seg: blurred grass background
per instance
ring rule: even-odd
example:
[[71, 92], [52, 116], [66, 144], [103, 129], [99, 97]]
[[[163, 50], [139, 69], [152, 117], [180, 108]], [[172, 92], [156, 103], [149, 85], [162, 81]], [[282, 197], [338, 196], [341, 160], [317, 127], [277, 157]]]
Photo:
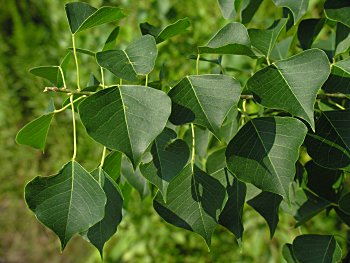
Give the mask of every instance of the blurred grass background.
[[[66, 49], [71, 46], [68, 24], [65, 17], [64, 6], [65, 1], [49, 0], [0, 0], [0, 7], [0, 92], [0, 247], [0, 263], [41, 262], [99, 262], [99, 255], [91, 246], [79, 237], [73, 239], [64, 252], [60, 254], [58, 240], [53, 233], [41, 226], [26, 206], [23, 197], [23, 190], [26, 183], [37, 175], [49, 175], [54, 173], [71, 157], [71, 125], [69, 111], [57, 115], [50, 130], [45, 153], [23, 146], [16, 145], [14, 140], [17, 131], [26, 123], [42, 113], [53, 96], [58, 106], [64, 98], [53, 94], [46, 94], [42, 92], [47, 83], [31, 75], [28, 71], [31, 67], [42, 65], [57, 65], [66, 53]], [[157, 216], [152, 207], [152, 201], [150, 197], [142, 201], [135, 191], [129, 204], [129, 210], [115, 236], [106, 246], [105, 262], [282, 262], [281, 247], [286, 242], [291, 242], [295, 236], [301, 233], [341, 233], [342, 229], [332, 213], [327, 219], [323, 213], [300, 229], [295, 229], [293, 217], [282, 215], [275, 237], [270, 241], [267, 225], [257, 213], [246, 207], [244, 216], [245, 232], [242, 247], [238, 246], [233, 236], [222, 228], [218, 228], [214, 235], [210, 252], [201, 238], [194, 234], [168, 225]], [[166, 80], [169, 85], [184, 75], [195, 73], [195, 62], [187, 58], [196, 53], [196, 46], [205, 44], [209, 39], [226, 22], [222, 19], [216, 0], [193, 1], [157, 0], [112, 0], [106, 1], [92, 0], [87, 2], [96, 7], [103, 5], [121, 6], [130, 15], [120, 23], [121, 29], [117, 42], [121, 48], [140, 34], [138, 23], [146, 21], [157, 26], [164, 26], [183, 17], [189, 17], [192, 22], [192, 26], [188, 33], [177, 37], [159, 46], [159, 55], [152, 79], [156, 80], [162, 65], [166, 68]], [[87, 137], [82, 127], [78, 127], [79, 134], [78, 159], [87, 169], [92, 169], [100, 158], [102, 148]], [[101, 48], [113, 25], [106, 25], [97, 29], [90, 30], [79, 35], [77, 46], [95, 51]], [[275, 18], [281, 16], [282, 11], [274, 7], [272, 1], [264, 1], [250, 26], [263, 28], [269, 26]], [[98, 75], [98, 69], [90, 58], [79, 55], [82, 74], [82, 83], [87, 83], [90, 71]], [[68, 78], [68, 83], [73, 86], [75, 79], [74, 66], [71, 62]], [[315, 14], [322, 1], [314, 0], [310, 3], [311, 13]], [[235, 56], [235, 63], [242, 65], [252, 62]], [[203, 62], [200, 67], [202, 72], [215, 71]], [[107, 74], [107, 84], [111, 80], [111, 76]]]

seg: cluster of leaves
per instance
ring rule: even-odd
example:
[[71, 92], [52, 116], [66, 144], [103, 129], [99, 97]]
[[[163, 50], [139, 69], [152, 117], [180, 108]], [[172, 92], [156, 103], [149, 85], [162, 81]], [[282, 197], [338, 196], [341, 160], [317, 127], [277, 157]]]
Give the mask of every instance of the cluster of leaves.
[[[95, 8], [85, 3], [75, 2], [66, 4], [65, 8], [72, 37], [72, 46], [60, 65], [38, 67], [31, 70], [34, 75], [47, 79], [53, 86], [45, 90], [69, 95], [59, 110], [51, 103], [46, 113], [29, 123], [18, 132], [16, 142], [43, 150], [51, 122], [55, 115], [71, 108], [73, 123], [73, 157], [55, 176], [36, 177], [25, 187], [25, 198], [28, 206], [42, 223], [56, 233], [60, 239], [62, 250], [74, 235], [78, 234], [93, 244], [102, 253], [105, 242], [116, 232], [132, 189], [136, 189], [142, 197], [150, 194], [154, 195], [153, 207], [167, 223], [201, 234], [209, 247], [213, 232], [218, 224], [227, 228], [240, 243], [244, 231], [242, 219], [243, 208], [246, 202], [266, 219], [272, 237], [277, 227], [280, 208], [294, 217], [300, 226], [320, 212], [334, 210], [345, 224], [350, 225], [350, 195], [346, 179], [350, 170], [350, 113], [349, 109], [350, 87], [350, 5], [348, 1], [327, 1], [324, 5], [324, 17], [300, 20], [308, 9], [308, 0], [274, 0], [276, 7], [284, 7], [285, 17], [276, 21], [267, 29], [246, 28], [262, 1], [218, 0], [223, 17], [241, 22], [229, 22], [204, 45], [198, 47], [196, 59], [197, 74], [185, 76], [171, 88], [163, 84], [161, 73], [159, 79], [147, 80], [156, 62], [158, 44], [186, 31], [191, 24], [187, 17], [161, 29], [147, 23], [140, 24], [141, 36], [133, 41], [124, 49], [116, 49], [119, 26], [111, 32], [102, 50], [97, 52], [75, 47], [75, 35], [95, 26], [120, 20], [126, 16], [121, 9], [114, 7]], [[342, 250], [333, 235], [302, 235], [283, 247], [283, 256], [289, 262], [338, 262], [342, 257]], [[76, 160], [77, 146], [75, 126], [76, 112], [90, 137], [103, 146], [102, 160], [94, 171], [88, 173]], [[227, 69], [222, 64], [222, 55], [242, 55], [256, 60], [256, 66], [243, 84], [226, 73]], [[81, 88], [77, 53], [95, 57], [101, 76], [100, 81], [93, 75], [86, 87]], [[68, 88], [65, 79], [67, 65], [73, 55], [77, 71], [77, 90]], [[217, 64], [221, 69], [219, 74], [198, 74], [199, 61]], [[333, 43], [326, 48], [315, 41], [322, 30], [335, 31], [328, 39]], [[296, 54], [287, 58], [294, 36], [298, 39], [302, 50]], [[113, 74], [118, 84], [105, 85], [105, 70]], [[291, 32], [288, 38], [278, 41], [284, 31]], [[207, 56], [219, 56], [212, 60]]]

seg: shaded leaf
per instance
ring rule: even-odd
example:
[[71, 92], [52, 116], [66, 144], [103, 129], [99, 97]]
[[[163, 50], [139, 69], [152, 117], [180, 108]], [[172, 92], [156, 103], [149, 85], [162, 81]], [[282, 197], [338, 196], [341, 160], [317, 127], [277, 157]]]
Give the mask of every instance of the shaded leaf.
[[293, 40], [293, 37], [291, 36], [281, 41], [276, 44], [275, 45], [272, 51], [271, 50], [270, 58], [274, 60], [280, 60], [285, 59], [288, 57], [288, 53]]
[[37, 67], [30, 69], [30, 73], [31, 73], [36, 76], [43, 78], [51, 82], [52, 85], [59, 88], [63, 86], [63, 82], [60, 70], [59, 71], [59, 66], [40, 66], [38, 67]]
[[350, 49], [350, 28], [346, 26], [341, 23], [337, 23], [336, 36], [336, 48], [334, 56], [336, 57], [345, 53], [349, 51]]
[[102, 50], [102, 51], [111, 50], [115, 48], [116, 42], [116, 38], [118, 37], [120, 28], [118, 25], [117, 27], [112, 30], [107, 39], [105, 42], [104, 46]]
[[209, 174], [212, 174], [226, 167], [225, 152], [226, 149], [224, 148], [218, 149], [220, 150], [215, 151], [208, 156], [206, 163], [206, 169]]
[[292, 12], [294, 20], [294, 25], [298, 23], [298, 22], [301, 18], [307, 11], [309, 2], [309, 0], [273, 0], [276, 6], [282, 7], [286, 7]]
[[165, 126], [171, 110], [170, 98], [164, 92], [142, 86], [121, 86], [119, 87], [114, 87], [102, 90], [86, 98], [83, 102], [79, 104], [79, 111], [81, 119], [88, 133], [93, 139], [111, 149], [122, 152], [127, 155], [132, 162], [135, 168], [140, 162], [142, 155], [155, 138], [161, 133]]
[[140, 23], [140, 28], [142, 35], [146, 35], [148, 34], [154, 37], [155, 39], [159, 33], [160, 33], [161, 29], [152, 25], [147, 22], [143, 23]]
[[350, 58], [341, 61], [339, 61], [332, 65], [331, 75], [329, 77], [322, 87], [326, 92], [337, 93], [337, 92], [350, 95]]
[[39, 221], [56, 233], [61, 242], [61, 249], [63, 250], [70, 239], [75, 235], [86, 230], [101, 220], [104, 216], [106, 197], [104, 192], [96, 180], [81, 166], [76, 161], [71, 161], [64, 165], [58, 174], [50, 177], [42, 177], [38, 176], [28, 183], [25, 188], [25, 199], [29, 208], [34, 212]]
[[272, 238], [275, 232], [277, 225], [279, 221], [279, 207], [282, 200], [282, 196], [272, 193], [263, 191], [258, 195], [252, 199], [247, 202], [250, 206], [251, 206], [260, 214], [264, 217], [269, 226], [270, 232], [270, 237]]
[[349, 214], [350, 214], [350, 193], [346, 193], [348, 194], [343, 195], [339, 201], [339, 205], [340, 211], [341, 209], [344, 213]]
[[240, 83], [231, 77], [223, 75], [200, 75], [196, 76], [188, 76], [181, 80], [175, 87], [170, 90], [169, 95], [172, 101], [172, 112], [169, 120], [174, 124], [179, 125], [190, 122], [200, 125], [209, 129], [215, 135], [219, 137], [220, 128], [226, 116], [232, 107], [236, 107], [238, 102], [241, 90]]
[[289, 243], [285, 244], [284, 244], [282, 249], [282, 253], [283, 257], [287, 262], [288, 263], [298, 263], [298, 261], [295, 256], [294, 253], [292, 244], [287, 244]]
[[249, 23], [252, 19], [263, 1], [264, 0], [247, 0], [242, 2], [246, 5], [244, 5], [241, 10], [241, 19], [243, 24], [245, 24]]
[[238, 132], [228, 145], [226, 151], [226, 161], [228, 169], [240, 180], [247, 183], [251, 183], [263, 191], [267, 191], [278, 194], [289, 200], [289, 184], [293, 181], [295, 173], [295, 164], [299, 155], [299, 148], [304, 140], [307, 129], [304, 124], [300, 121], [296, 119], [287, 117], [264, 117], [254, 119], [246, 123]]
[[174, 225], [197, 233], [203, 237], [209, 246], [211, 242], [211, 237], [217, 224], [217, 219], [222, 208], [225, 196], [225, 190], [219, 181], [210, 176], [196, 166], [189, 164], [183, 169], [181, 173], [170, 182], [167, 193], [167, 201], [165, 204], [162, 197], [159, 193], [155, 198], [153, 205], [158, 214], [167, 222]]
[[322, 29], [325, 22], [325, 19], [317, 19], [311, 18], [313, 19], [306, 19], [301, 21], [298, 27], [298, 32], [297, 32], [299, 43], [300, 41], [301, 47], [305, 50], [310, 49], [312, 45], [313, 42]]
[[325, 53], [318, 49], [310, 49], [284, 60], [278, 61], [267, 67], [257, 72], [248, 80], [247, 85], [248, 90], [254, 93], [254, 96], [259, 103], [266, 107], [277, 109], [281, 109], [287, 111], [293, 115], [301, 118], [307, 121], [314, 130], [314, 105], [316, 101], [316, 97], [319, 90], [328, 77], [330, 72], [330, 68], [328, 59]]
[[347, 0], [336, 0], [338, 1], [331, 0], [327, 0], [324, 5], [325, 14], [328, 19], [340, 22], [349, 27], [350, 27], [350, 18], [349, 14], [350, 10], [350, 2]]
[[104, 161], [103, 168], [104, 171], [115, 181], [120, 177], [121, 173], [121, 169], [122, 153], [117, 151], [111, 151], [107, 156]]

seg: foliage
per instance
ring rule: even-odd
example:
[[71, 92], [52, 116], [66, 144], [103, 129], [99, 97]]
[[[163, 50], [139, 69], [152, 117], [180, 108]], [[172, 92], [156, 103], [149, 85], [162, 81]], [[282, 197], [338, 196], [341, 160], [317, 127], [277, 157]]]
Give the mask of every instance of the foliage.
[[[95, 8], [85, 3], [76, 2], [66, 4], [66, 12], [71, 32], [72, 47], [59, 65], [38, 67], [31, 70], [33, 74], [48, 80], [53, 86], [44, 88], [46, 92], [69, 95], [59, 110], [51, 103], [47, 112], [22, 128], [16, 138], [17, 142], [43, 150], [52, 119], [58, 114], [70, 109], [73, 129], [73, 157], [55, 176], [34, 178], [25, 188], [26, 202], [38, 219], [60, 237], [62, 250], [76, 233], [89, 241], [103, 254], [104, 243], [116, 232], [122, 217], [122, 207], [127, 211], [132, 189], [136, 189], [142, 198], [148, 195], [154, 196], [153, 207], [163, 219], [173, 225], [197, 233], [210, 245], [213, 233], [217, 225], [222, 225], [235, 235], [239, 243], [244, 236], [243, 225], [244, 202], [248, 204], [266, 219], [273, 238], [279, 219], [280, 210], [287, 210], [297, 221], [298, 225], [303, 224], [322, 211], [335, 211], [344, 224], [349, 225], [349, 196], [348, 175], [350, 171], [349, 102], [349, 49], [346, 45], [348, 36], [342, 37], [326, 48], [316, 39], [322, 30], [335, 30], [338, 36], [348, 31], [349, 4], [345, 1], [337, 6], [326, 0], [323, 18], [311, 23], [301, 19], [307, 11], [308, 1], [274, 1], [277, 7], [286, 7], [286, 17], [276, 21], [267, 29], [247, 29], [245, 25], [253, 18], [261, 1], [218, 1], [224, 17], [237, 20], [224, 25], [205, 45], [198, 45], [196, 57], [196, 75], [181, 76], [173, 72], [165, 83], [162, 72], [157, 76], [151, 74], [155, 65], [160, 43], [186, 32], [190, 24], [187, 17], [161, 29], [146, 23], [140, 25], [142, 35], [123, 48], [116, 48], [115, 40], [120, 27], [113, 29], [101, 50], [78, 49], [75, 42], [78, 33], [103, 24], [118, 21], [126, 16], [121, 9], [113, 7]], [[283, 256], [289, 262], [337, 262], [342, 258], [342, 251], [334, 235], [301, 235], [283, 248]], [[88, 135], [103, 147], [102, 158], [96, 169], [89, 173], [77, 161], [77, 133], [76, 120], [78, 116]], [[99, 77], [92, 75], [91, 82], [86, 87], [82, 86], [78, 55], [94, 57]], [[247, 74], [244, 68], [233, 68], [229, 60], [239, 55], [251, 60]], [[69, 77], [68, 59], [71, 55], [74, 59], [76, 70], [76, 90]], [[209, 74], [199, 74], [201, 61], [209, 63], [214, 71]], [[312, 36], [304, 36], [310, 26], [314, 28]], [[320, 252], [308, 255], [309, 249]], [[291, 44], [287, 38], [296, 39]], [[295, 36], [299, 37], [300, 49]], [[326, 41], [333, 41], [330, 35]]]

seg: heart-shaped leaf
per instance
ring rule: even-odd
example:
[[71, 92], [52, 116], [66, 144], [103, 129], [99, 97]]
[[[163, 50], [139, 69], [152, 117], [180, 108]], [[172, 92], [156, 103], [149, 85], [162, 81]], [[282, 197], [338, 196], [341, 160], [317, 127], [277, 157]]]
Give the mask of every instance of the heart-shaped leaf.
[[207, 128], [219, 138], [220, 136], [220, 128], [226, 116], [232, 107], [236, 107], [238, 102], [241, 90], [240, 83], [231, 77], [223, 75], [198, 75], [194, 76], [188, 76], [181, 80], [175, 87], [170, 90], [169, 95], [172, 101], [173, 109], [169, 120], [176, 125], [192, 122]]
[[97, 223], [104, 217], [106, 200], [106, 195], [96, 180], [81, 166], [76, 161], [71, 161], [66, 164], [57, 175], [46, 177], [42, 177], [38, 176], [28, 183], [25, 188], [25, 199], [29, 208], [34, 212], [39, 221], [56, 233], [61, 242], [61, 249], [63, 250], [68, 242], [74, 235], [84, 231]]
[[84, 236], [98, 249], [102, 258], [104, 244], [110, 239], [117, 230], [117, 228], [121, 221], [122, 217], [123, 198], [120, 191], [118, 186], [110, 176], [101, 168], [96, 168], [91, 174], [99, 183], [103, 189], [105, 193], [107, 200], [105, 207], [105, 213], [103, 219], [91, 227]]
[[140, 162], [142, 155], [155, 138], [161, 133], [165, 126], [171, 111], [171, 103], [169, 98], [164, 92], [142, 86], [126, 86], [114, 87], [102, 90], [87, 98], [79, 104], [79, 111], [81, 119], [88, 133], [93, 139], [111, 149], [123, 152], [132, 162], [135, 168]]
[[162, 195], [166, 202], [167, 189], [169, 184], [171, 180], [177, 176], [182, 170], [185, 166], [188, 160], [190, 153], [189, 149], [187, 145], [184, 141], [179, 139], [175, 140], [177, 136], [175, 132], [169, 128], [165, 128], [163, 132], [156, 138], [151, 148], [151, 153], [153, 158], [151, 162], [143, 164], [141, 164], [140, 169], [141, 172], [145, 177], [148, 180], [158, 188]]
[[262, 191], [259, 195], [258, 195], [248, 201], [247, 203], [251, 206], [260, 214], [264, 217], [269, 226], [270, 232], [270, 237], [272, 238], [275, 232], [277, 225], [279, 221], [279, 207], [282, 201], [282, 197], [279, 195], [269, 192]]
[[293, 115], [301, 118], [307, 121], [314, 130], [314, 105], [316, 101], [317, 93], [327, 79], [330, 73], [330, 68], [328, 59], [325, 53], [318, 49], [310, 49], [284, 60], [278, 61], [267, 67], [257, 72], [247, 81], [247, 89], [254, 93], [254, 96], [259, 103], [266, 107], [281, 109], [287, 111]]
[[251, 49], [251, 42], [248, 33], [247, 29], [241, 23], [233, 22], [228, 24], [218, 31], [208, 43], [206, 46], [197, 47], [200, 54], [230, 54], [245, 55], [253, 57], [257, 57], [256, 56]]
[[305, 142], [307, 147], [308, 153], [317, 164], [333, 169], [340, 168], [345, 168], [350, 165], [350, 110], [343, 111], [340, 110], [336, 111], [324, 111], [316, 123], [316, 133], [309, 133]]
[[120, 8], [114, 7], [107, 7], [107, 6], [97, 9], [93, 7], [86, 3], [80, 2], [73, 2], [65, 4], [65, 8], [67, 17], [72, 34], [74, 34], [93, 27], [98, 26], [103, 24], [120, 20], [126, 16]]
[[347, 0], [339, 0], [335, 1], [333, 0], [327, 0], [324, 5], [325, 13], [327, 18], [331, 20], [338, 21], [349, 27], [350, 27], [350, 18], [349, 14], [350, 10], [350, 2]]
[[309, 0], [273, 0], [276, 6], [282, 7], [286, 7], [292, 12], [294, 20], [294, 25], [298, 23], [298, 22], [301, 18], [307, 11], [309, 2]]
[[98, 63], [101, 67], [105, 68], [120, 78], [131, 81], [137, 81], [137, 75], [147, 75], [153, 70], [155, 62], [157, 55], [157, 50], [155, 41], [153, 36], [147, 35], [139, 38], [135, 40], [124, 50], [109, 50], [96, 53], [96, 58]]
[[293, 180], [295, 173], [295, 164], [299, 155], [299, 148], [304, 140], [307, 130], [304, 124], [300, 121], [294, 118], [272, 117], [264, 117], [251, 120], [244, 125], [230, 142], [226, 150], [226, 161], [228, 169], [240, 180], [247, 183], [251, 183], [263, 191], [267, 191], [278, 194], [289, 200], [289, 185]]
[[287, 22], [287, 19], [281, 19], [277, 21], [276, 21], [267, 29], [249, 29], [248, 32], [252, 45], [253, 46], [259, 50], [265, 57], [269, 58], [272, 50], [277, 40], [283, 29], [284, 29]]
[[225, 196], [225, 188], [221, 185], [219, 181], [207, 174], [196, 166], [192, 166], [192, 164], [188, 164], [177, 177], [176, 177], [169, 183], [167, 194], [167, 202], [165, 203], [161, 195], [159, 194], [155, 197], [153, 205], [158, 214], [167, 222], [174, 225], [197, 233], [203, 237], [208, 245], [209, 246], [211, 242], [211, 237], [217, 224], [217, 219], [222, 208]]

